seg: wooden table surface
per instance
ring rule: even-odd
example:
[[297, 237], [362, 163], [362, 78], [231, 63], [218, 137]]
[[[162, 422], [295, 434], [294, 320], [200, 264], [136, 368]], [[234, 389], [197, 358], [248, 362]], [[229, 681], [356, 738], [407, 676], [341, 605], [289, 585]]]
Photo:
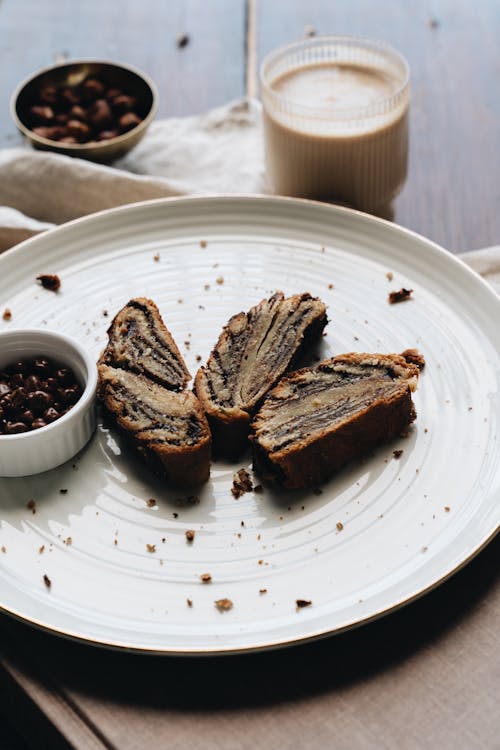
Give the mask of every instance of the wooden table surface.
[[[204, 739], [217, 742], [218, 732], [234, 732], [233, 741], [220, 747], [266, 747], [270, 735], [276, 747], [326, 747], [327, 738], [313, 718], [319, 704], [328, 705], [338, 724], [339, 747], [397, 747], [400, 728], [420, 726], [422, 742], [407, 747], [499, 747], [500, 719], [497, 706], [486, 698], [500, 688], [500, 668], [496, 631], [489, 625], [477, 631], [480, 613], [500, 611], [499, 538], [438, 591], [380, 622], [344, 636], [294, 650], [252, 658], [215, 661], [154, 660], [96, 651], [36, 632], [5, 617], [0, 618], [0, 709], [8, 721], [0, 737], [1, 748], [127, 748], [147, 746], [125, 730], [128, 715], [142, 711], [148, 745], [169, 725], [177, 732], [175, 742], [164, 739], [154, 746], [205, 748]], [[160, 94], [160, 117], [197, 113], [245, 94], [258, 95], [258, 67], [264, 55], [274, 47], [301, 38], [309, 25], [319, 34], [345, 33], [386, 39], [408, 58], [412, 74], [410, 175], [395, 205], [395, 220], [456, 252], [500, 243], [500, 3], [496, 0], [422, 0], [412, 3], [399, 0], [161, 0], [0, 0], [0, 51], [2, 66], [0, 85], [0, 147], [12, 147], [22, 143], [9, 116], [9, 97], [16, 84], [35, 70], [62, 58], [98, 58], [120, 60], [140, 67], [156, 81]], [[402, 681], [395, 698], [407, 707], [397, 722], [388, 717], [381, 723], [375, 693], [364, 702], [365, 720], [352, 742], [341, 732], [352, 689], [381, 679], [389, 692], [396, 673]], [[424, 700], [412, 704], [412, 673], [442, 684], [438, 709]], [[472, 679], [465, 654], [477, 656], [475, 681], [485, 693], [466, 696], [458, 689]], [[278, 730], [269, 714], [269, 708], [284, 719]], [[298, 719], [292, 708], [302, 708], [312, 721]], [[434, 654], [444, 648], [453, 668]], [[189, 43], [181, 48], [176, 40], [184, 32]], [[459, 724], [463, 743], [452, 733]], [[342, 707], [330, 702], [342, 695]]]

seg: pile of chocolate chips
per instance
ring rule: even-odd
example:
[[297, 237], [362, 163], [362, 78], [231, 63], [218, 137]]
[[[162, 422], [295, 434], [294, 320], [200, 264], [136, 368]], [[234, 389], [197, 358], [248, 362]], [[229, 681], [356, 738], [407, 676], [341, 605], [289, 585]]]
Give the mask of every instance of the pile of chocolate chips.
[[44, 357], [36, 358], [12, 363], [0, 371], [0, 435], [9, 435], [31, 431], [43, 427], [59, 418], [77, 402], [82, 394], [82, 389], [71, 369], [60, 365]]
[[38, 98], [30, 108], [28, 125], [34, 133], [42, 137], [64, 144], [88, 143], [94, 141], [106, 141], [130, 130], [138, 125], [142, 118], [136, 113], [137, 103], [135, 98], [125, 93], [119, 88], [107, 86], [105, 82], [95, 77], [89, 77], [76, 87], [64, 87], [46, 86], [40, 90]]

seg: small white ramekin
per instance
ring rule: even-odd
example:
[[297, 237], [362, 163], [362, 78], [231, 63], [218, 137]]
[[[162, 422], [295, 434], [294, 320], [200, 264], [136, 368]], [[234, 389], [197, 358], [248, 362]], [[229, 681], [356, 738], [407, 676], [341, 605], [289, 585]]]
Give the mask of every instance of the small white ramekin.
[[39, 356], [45, 357], [72, 369], [83, 390], [82, 396], [71, 409], [62, 416], [46, 426], [32, 431], [10, 435], [0, 435], [0, 476], [7, 477], [27, 476], [47, 471], [67, 461], [83, 448], [94, 432], [96, 425], [96, 404], [97, 370], [96, 363], [86, 350], [75, 340], [63, 334], [43, 329], [20, 329], [0, 333], [0, 371], [11, 363]]

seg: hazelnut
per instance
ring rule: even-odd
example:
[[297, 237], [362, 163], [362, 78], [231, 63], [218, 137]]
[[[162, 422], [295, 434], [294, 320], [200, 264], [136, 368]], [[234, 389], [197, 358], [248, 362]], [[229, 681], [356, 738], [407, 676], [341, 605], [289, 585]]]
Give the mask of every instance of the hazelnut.
[[41, 126], [33, 128], [33, 133], [41, 137], [51, 140], [57, 141], [61, 138], [67, 136], [67, 131], [65, 127], [56, 125], [54, 126]]
[[77, 144], [78, 142], [76, 138], [73, 136], [69, 135], [61, 138], [59, 140], [60, 143], [71, 144]]
[[80, 105], [74, 105], [71, 109], [69, 114], [71, 119], [76, 119], [85, 122], [87, 121], [88, 117], [87, 111]]
[[72, 88], [66, 87], [60, 91], [59, 95], [62, 106], [70, 107], [80, 103], [80, 98], [76, 92]]
[[47, 86], [41, 89], [39, 97], [41, 101], [45, 104], [52, 105], [56, 103], [57, 99], [57, 89], [53, 86]]
[[104, 94], [104, 86], [98, 79], [94, 78], [87, 78], [81, 85], [82, 95], [85, 101], [90, 102], [94, 101], [100, 97]]
[[111, 88], [106, 92], [105, 97], [108, 101], [110, 101], [117, 97], [122, 95], [123, 93], [122, 89], [116, 88]]
[[117, 137], [119, 134], [118, 130], [114, 129], [110, 130], [104, 130], [99, 133], [98, 134], [96, 138], [97, 141], [103, 141], [111, 139]]
[[54, 118], [54, 113], [53, 109], [49, 106], [43, 105], [35, 105], [30, 108], [30, 112], [35, 122], [46, 123], [51, 122]]
[[97, 99], [91, 106], [89, 110], [89, 120], [96, 129], [103, 129], [107, 126], [113, 123], [113, 116], [108, 102], [104, 99]]
[[90, 130], [87, 124], [83, 123], [78, 120], [70, 119], [67, 124], [67, 133], [72, 136], [74, 136], [77, 140], [82, 141], [89, 138]]
[[56, 114], [55, 118], [56, 122], [62, 125], [65, 125], [68, 121], [70, 116], [66, 113], [58, 113], [60, 114]]
[[122, 114], [129, 111], [133, 110], [137, 103], [135, 98], [125, 94], [116, 97], [111, 100], [111, 107], [114, 113], [118, 114]]
[[141, 120], [134, 112], [127, 112], [120, 117], [118, 122], [119, 128], [121, 132], [126, 132], [134, 128], [139, 124], [140, 124]]

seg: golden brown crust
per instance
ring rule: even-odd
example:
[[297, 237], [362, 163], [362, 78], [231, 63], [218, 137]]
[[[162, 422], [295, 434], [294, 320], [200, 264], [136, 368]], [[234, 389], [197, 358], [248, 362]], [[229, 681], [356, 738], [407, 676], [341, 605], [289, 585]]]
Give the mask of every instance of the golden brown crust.
[[196, 395], [184, 389], [190, 375], [175, 342], [162, 320], [156, 304], [147, 298], [140, 297], [131, 300], [117, 313], [108, 329], [108, 343], [98, 362], [99, 381], [98, 396], [106, 412], [120, 431], [157, 473], [163, 475], [172, 483], [182, 486], [193, 486], [208, 480], [210, 471], [210, 456], [211, 436], [207, 420]]
[[195, 377], [194, 390], [206, 412], [212, 432], [216, 454], [235, 460], [247, 444], [252, 416], [267, 393], [305, 350], [319, 338], [327, 321], [326, 308], [323, 302], [307, 293], [294, 295], [286, 299], [281, 291], [265, 299], [245, 313], [241, 312], [233, 316], [224, 327], [206, 365], [199, 370]]
[[[152, 467], [155, 472], [164, 476], [173, 484], [189, 487], [208, 481], [210, 470], [210, 457], [211, 435], [205, 415], [196, 396], [191, 391], [175, 392], [169, 391], [139, 375], [126, 373], [106, 365], [99, 365], [99, 398], [107, 413], [121, 433], [134, 447]], [[128, 394], [125, 399], [120, 395], [124, 379], [137, 381], [137, 389], [145, 391], [145, 401], [148, 405], [156, 400], [163, 411], [170, 419], [178, 418], [182, 430], [184, 420], [189, 419], [196, 429], [196, 434], [194, 438], [185, 437], [180, 444], [170, 444], [165, 440], [158, 442], [157, 423], [153, 420], [141, 422], [134, 418], [133, 405]], [[137, 406], [141, 409], [141, 399], [137, 396]], [[159, 413], [158, 421], [163, 417]]]
[[[286, 377], [269, 393], [252, 424], [253, 433], [254, 468], [265, 479], [288, 489], [311, 487], [329, 478], [351, 460], [400, 435], [416, 417], [411, 395], [418, 376], [418, 368], [398, 355], [388, 355], [351, 353], [335, 357], [320, 364], [315, 368], [305, 368]], [[318, 393], [318, 384], [324, 376], [324, 398], [315, 395], [310, 402], [311, 413], [306, 412], [304, 383], [314, 382], [314, 392]], [[350, 388], [354, 406], [342, 417], [334, 412], [339, 397], [339, 412], [350, 400]], [[355, 403], [364, 386], [369, 395]], [[367, 368], [366, 387], [363, 383], [362, 368]], [[318, 423], [317, 414], [324, 408], [324, 419]], [[303, 426], [297, 420], [297, 414], [302, 408]], [[383, 375], [377, 375], [377, 367]], [[342, 379], [335, 383], [341, 373]], [[332, 381], [330, 386], [328, 379], [331, 375]], [[280, 422], [280, 414], [285, 416]]]

